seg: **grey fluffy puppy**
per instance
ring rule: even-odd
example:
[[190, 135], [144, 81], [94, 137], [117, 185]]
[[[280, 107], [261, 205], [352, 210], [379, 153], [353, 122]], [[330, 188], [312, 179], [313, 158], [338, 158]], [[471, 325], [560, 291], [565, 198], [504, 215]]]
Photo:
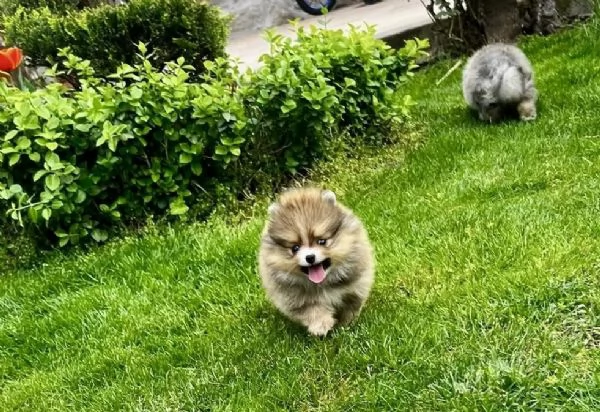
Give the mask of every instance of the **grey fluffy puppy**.
[[492, 122], [496, 122], [512, 110], [516, 109], [521, 120], [527, 121], [536, 119], [536, 107], [537, 93], [534, 83], [533, 69], [530, 62], [522, 51], [517, 47], [509, 44], [495, 43], [483, 47], [474, 53], [468, 60], [463, 73], [463, 94], [466, 101], [471, 108], [477, 111], [481, 120]]

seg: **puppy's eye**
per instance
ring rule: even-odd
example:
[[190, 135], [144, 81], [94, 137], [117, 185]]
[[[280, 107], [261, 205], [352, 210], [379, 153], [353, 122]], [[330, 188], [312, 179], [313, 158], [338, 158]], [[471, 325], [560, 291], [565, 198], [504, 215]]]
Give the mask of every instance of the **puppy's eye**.
[[326, 239], [319, 239], [317, 242], [318, 245], [324, 246], [326, 243]]
[[293, 245], [291, 249], [291, 250], [294, 254], [298, 252], [300, 248], [300, 246], [298, 245]]

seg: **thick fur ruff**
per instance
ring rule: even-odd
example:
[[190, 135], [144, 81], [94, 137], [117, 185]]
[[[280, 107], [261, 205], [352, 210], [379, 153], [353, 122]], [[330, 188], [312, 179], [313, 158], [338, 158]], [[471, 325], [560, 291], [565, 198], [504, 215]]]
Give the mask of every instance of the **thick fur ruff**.
[[531, 64], [523, 52], [515, 46], [501, 43], [497, 43], [482, 47], [469, 58], [463, 72], [463, 94], [466, 101], [471, 108], [477, 111], [481, 120], [492, 122], [498, 121], [511, 112], [517, 112], [521, 120], [528, 121], [536, 118], [536, 107], [537, 93], [534, 83], [534, 76]]
[[308, 328], [309, 333], [323, 337], [337, 324], [348, 324], [359, 315], [371, 289], [374, 279], [374, 263], [373, 252], [364, 226], [350, 210], [338, 203], [332, 191], [309, 188], [286, 191], [278, 201], [269, 207], [269, 218], [263, 230], [259, 255], [259, 273], [268, 298], [284, 315]]

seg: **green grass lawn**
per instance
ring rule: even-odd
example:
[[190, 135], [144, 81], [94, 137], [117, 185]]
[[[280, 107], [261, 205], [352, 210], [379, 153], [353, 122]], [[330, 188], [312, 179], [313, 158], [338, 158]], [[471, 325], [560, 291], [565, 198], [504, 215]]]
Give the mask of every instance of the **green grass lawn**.
[[265, 300], [255, 268], [259, 234], [265, 213], [263, 205], [242, 224], [231, 225], [217, 218], [205, 225], [194, 225], [116, 242], [91, 252], [55, 256], [36, 269], [0, 276], [0, 409], [8, 411], [217, 410], [241, 411], [308, 410], [340, 411], [359, 410], [437, 411], [448, 410], [600, 410], [600, 27], [589, 25], [549, 38], [528, 38], [523, 44], [536, 70], [541, 99], [538, 120], [530, 124], [511, 122], [495, 126], [478, 123], [465, 109], [457, 70], [438, 87], [433, 86], [455, 62], [443, 62], [417, 75], [410, 89], [420, 104], [414, 119], [422, 128], [423, 144], [404, 157], [401, 147], [386, 149], [379, 155], [331, 165], [327, 185], [365, 221], [376, 250], [378, 265], [376, 284], [364, 313], [356, 324], [322, 340], [309, 337], [304, 330], [284, 320]]

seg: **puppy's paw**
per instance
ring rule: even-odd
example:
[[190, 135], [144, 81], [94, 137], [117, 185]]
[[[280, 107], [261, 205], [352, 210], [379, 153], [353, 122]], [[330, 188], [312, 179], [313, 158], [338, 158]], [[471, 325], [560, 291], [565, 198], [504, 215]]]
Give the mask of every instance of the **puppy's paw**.
[[336, 316], [338, 323], [343, 326], [349, 325], [351, 323], [359, 316], [364, 302], [364, 298], [357, 294], [353, 293], [348, 293], [343, 297], [344, 306], [338, 307], [338, 312], [337, 310]]
[[341, 326], [347, 326], [357, 319], [361, 311], [357, 311], [347, 310], [338, 314], [339, 317], [338, 322]]
[[334, 318], [330, 316], [326, 316], [328, 317], [323, 317], [316, 320], [312, 323], [308, 325], [308, 332], [315, 336], [326, 336], [329, 331], [333, 328], [336, 322]]
[[535, 120], [537, 116], [535, 104], [531, 101], [527, 100], [520, 103], [517, 108], [519, 113], [519, 116], [522, 121], [531, 121]]
[[535, 120], [537, 116], [536, 115], [535, 113], [530, 113], [532, 114], [522, 115], [521, 114], [520, 119], [523, 121], [531, 121]]

